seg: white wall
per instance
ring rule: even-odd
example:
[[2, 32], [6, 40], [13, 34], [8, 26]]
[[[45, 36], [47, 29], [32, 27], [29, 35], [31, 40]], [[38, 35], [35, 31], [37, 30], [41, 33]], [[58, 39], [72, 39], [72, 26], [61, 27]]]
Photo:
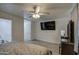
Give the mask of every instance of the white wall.
[[75, 37], [74, 44], [74, 51], [77, 52], [78, 52], [78, 20], [76, 19], [78, 19], [77, 15], [78, 17], [77, 12], [78, 14], [77, 9], [77, 5], [76, 5], [73, 10], [72, 13], [72, 19], [74, 22], [74, 39]]
[[[56, 30], [41, 30], [40, 23], [41, 22], [45, 22], [43, 21], [39, 21], [35, 22], [35, 29], [36, 27], [35, 32], [35, 39], [44, 41], [48, 42], [55, 43], [59, 44], [60, 42], [60, 32], [61, 30], [65, 30], [67, 32], [67, 25], [70, 19], [70, 16], [67, 16], [62, 18], [49, 20], [51, 21], [55, 20], [56, 22]], [[47, 21], [47, 20], [46, 19], [46, 21]], [[66, 34], [67, 34], [68, 33], [66, 33]]]
[[[78, 48], [79, 50], [79, 3], [78, 5]], [[79, 52], [79, 51], [78, 51], [78, 52]]]
[[35, 36], [36, 36], [35, 32], [36, 34], [36, 28], [35, 21], [31, 21], [31, 40], [36, 39]]

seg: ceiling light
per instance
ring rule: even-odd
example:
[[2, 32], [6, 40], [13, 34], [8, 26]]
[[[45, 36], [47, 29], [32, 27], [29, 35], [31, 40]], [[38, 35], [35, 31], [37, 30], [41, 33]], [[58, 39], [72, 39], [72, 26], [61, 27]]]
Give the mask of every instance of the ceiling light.
[[32, 17], [36, 19], [41, 17], [40, 16], [39, 14], [33, 14], [33, 16]]

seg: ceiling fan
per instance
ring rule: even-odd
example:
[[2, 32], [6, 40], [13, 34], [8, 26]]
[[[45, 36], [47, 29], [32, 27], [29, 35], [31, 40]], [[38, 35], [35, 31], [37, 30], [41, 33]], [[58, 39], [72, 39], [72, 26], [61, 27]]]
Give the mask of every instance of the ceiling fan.
[[38, 6], [34, 6], [33, 9], [33, 11], [29, 11], [31, 15], [31, 17], [37, 19], [41, 17], [43, 15], [49, 15], [49, 13], [47, 12], [40, 12], [40, 7]]

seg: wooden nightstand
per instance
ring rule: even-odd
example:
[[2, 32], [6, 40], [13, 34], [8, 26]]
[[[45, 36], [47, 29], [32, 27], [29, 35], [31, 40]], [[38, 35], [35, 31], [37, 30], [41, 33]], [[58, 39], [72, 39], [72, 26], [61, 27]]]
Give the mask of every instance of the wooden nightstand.
[[74, 44], [72, 43], [61, 43], [61, 55], [74, 55]]

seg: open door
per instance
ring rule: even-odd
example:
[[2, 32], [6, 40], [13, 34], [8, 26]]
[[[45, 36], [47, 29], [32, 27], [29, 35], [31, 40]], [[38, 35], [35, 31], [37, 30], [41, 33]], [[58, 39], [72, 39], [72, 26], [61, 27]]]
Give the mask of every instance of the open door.
[[25, 20], [24, 21], [24, 41], [28, 41], [31, 40], [31, 21]]

